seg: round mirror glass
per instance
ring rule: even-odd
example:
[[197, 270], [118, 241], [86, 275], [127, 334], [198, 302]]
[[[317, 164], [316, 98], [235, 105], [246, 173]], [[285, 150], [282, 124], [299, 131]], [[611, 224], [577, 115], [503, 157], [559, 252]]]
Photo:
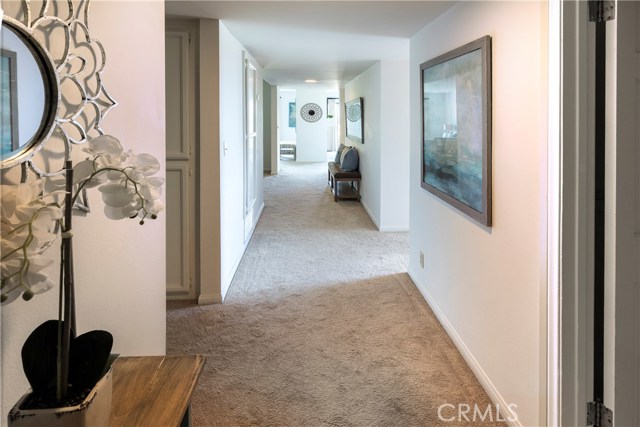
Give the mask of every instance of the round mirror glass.
[[32, 37], [13, 27], [7, 22], [3, 22], [0, 34], [0, 163], [4, 168], [19, 163], [23, 157], [38, 145], [48, 134], [54, 122], [57, 93], [57, 88], [55, 71], [46, 54]]

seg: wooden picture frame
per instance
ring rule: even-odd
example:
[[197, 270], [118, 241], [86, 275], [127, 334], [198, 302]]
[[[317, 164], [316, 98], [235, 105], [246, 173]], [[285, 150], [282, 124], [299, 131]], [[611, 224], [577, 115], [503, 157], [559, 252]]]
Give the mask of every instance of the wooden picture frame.
[[486, 36], [421, 64], [420, 69], [421, 83], [420, 88], [422, 133], [421, 187], [428, 191], [488, 228], [492, 225], [491, 138], [492, 117], [491, 112], [491, 36]]

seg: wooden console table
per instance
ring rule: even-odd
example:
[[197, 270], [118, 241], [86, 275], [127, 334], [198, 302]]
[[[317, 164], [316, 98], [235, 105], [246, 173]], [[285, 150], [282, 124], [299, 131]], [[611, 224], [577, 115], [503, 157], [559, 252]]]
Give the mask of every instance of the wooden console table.
[[203, 367], [205, 360], [204, 355], [190, 355], [188, 356], [162, 356], [122, 357], [117, 359], [113, 366], [113, 386], [111, 419], [110, 423], [111, 427], [158, 426], [190, 426], [190, 405], [191, 397]]

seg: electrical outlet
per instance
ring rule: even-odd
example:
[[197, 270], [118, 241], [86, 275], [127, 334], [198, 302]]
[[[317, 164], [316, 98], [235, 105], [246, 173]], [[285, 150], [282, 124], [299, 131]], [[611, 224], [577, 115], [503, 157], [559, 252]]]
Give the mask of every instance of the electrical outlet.
[[420, 264], [421, 268], [425, 269], [424, 268], [424, 254], [421, 250], [420, 253]]

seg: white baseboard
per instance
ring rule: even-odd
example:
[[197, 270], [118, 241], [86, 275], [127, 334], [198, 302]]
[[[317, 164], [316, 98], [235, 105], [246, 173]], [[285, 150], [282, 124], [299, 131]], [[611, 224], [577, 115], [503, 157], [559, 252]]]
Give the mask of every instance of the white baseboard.
[[206, 305], [217, 304], [222, 303], [222, 296], [219, 294], [201, 294], [198, 298], [198, 305]]
[[394, 226], [388, 227], [390, 226], [379, 227], [379, 231], [384, 233], [401, 232], [409, 232], [409, 227], [407, 226]]
[[221, 288], [222, 289], [221, 302], [223, 301], [237, 271], [240, 263], [245, 253], [249, 243], [254, 233], [258, 222], [264, 210], [265, 206], [264, 202], [263, 202], [255, 219], [252, 227], [250, 231], [249, 235], [245, 241], [241, 252], [235, 261], [230, 273], [228, 279], [223, 282]]
[[361, 200], [361, 204], [363, 207], [365, 211], [371, 219], [378, 230], [380, 230], [379, 222], [378, 220], [373, 214], [365, 202]]
[[172, 301], [189, 300], [193, 300], [195, 296], [189, 295], [188, 291], [187, 293], [169, 293], [168, 291], [166, 298], [167, 301]]
[[361, 204], [366, 212], [373, 222], [377, 229], [381, 232], [409, 232], [409, 225], [397, 226], [381, 226], [379, 221], [373, 214], [366, 203], [361, 200]]
[[416, 275], [409, 270], [408, 274], [425, 300], [468, 365], [494, 404], [499, 406], [506, 423], [513, 427], [524, 427], [518, 418], [516, 413], [511, 412], [509, 405], [497, 389], [457, 332], [441, 310], [435, 300], [424, 285], [418, 280]]

